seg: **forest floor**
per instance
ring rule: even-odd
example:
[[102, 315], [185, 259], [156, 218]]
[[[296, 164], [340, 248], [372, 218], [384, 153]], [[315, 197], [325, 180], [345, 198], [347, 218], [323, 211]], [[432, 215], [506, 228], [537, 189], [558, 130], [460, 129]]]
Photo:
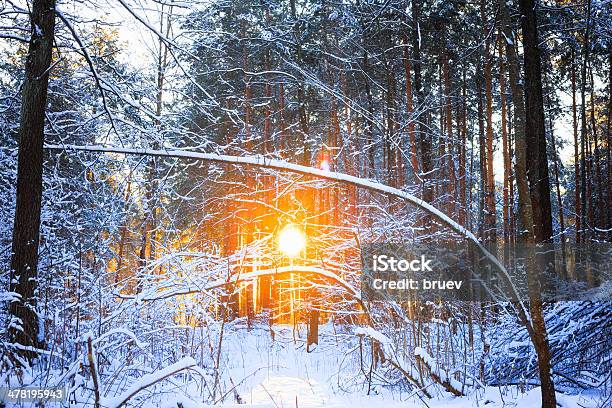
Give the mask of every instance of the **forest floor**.
[[[305, 329], [294, 337], [290, 326], [274, 326], [274, 340], [268, 327], [259, 326], [249, 329], [229, 330], [224, 334], [221, 381], [230, 392], [218, 399], [222, 408], [241, 408], [245, 407], [262, 408], [374, 408], [447, 407], [456, 408], [485, 406], [489, 408], [506, 407], [531, 408], [541, 406], [539, 387], [522, 394], [517, 387], [487, 387], [462, 398], [440, 394], [431, 399], [423, 399], [414, 392], [396, 384], [389, 384], [388, 379], [374, 376], [368, 393], [368, 384], [359, 364], [359, 349], [354, 334], [337, 332], [332, 325], [322, 326], [319, 346], [309, 352], [305, 349]], [[603, 405], [598, 395], [569, 395], [558, 393], [558, 402], [561, 407], [572, 408], [594, 408]], [[189, 398], [174, 395], [164, 401], [150, 401], [144, 406], [176, 408], [178, 401], [185, 408], [199, 408], [208, 407]]]
[[[203, 373], [213, 372], [211, 365], [222, 337], [217, 387], [213, 387], [213, 381], [210, 375], [169, 378], [136, 394], [129, 405], [147, 408], [356, 408], [464, 408], [475, 407], [498, 408], [504, 407], [523, 408], [538, 408], [541, 404], [539, 387], [523, 392], [516, 386], [496, 387], [491, 386], [468, 391], [465, 397], [455, 397], [443, 391], [433, 383], [426, 380], [427, 390], [433, 396], [430, 400], [406, 384], [394, 369], [374, 369], [369, 382], [370, 368], [369, 342], [364, 341], [361, 349], [359, 338], [349, 326], [336, 326], [329, 324], [320, 326], [319, 345], [307, 352], [305, 344], [306, 331], [304, 326], [294, 332], [291, 326], [274, 325], [271, 329], [267, 324], [256, 323], [250, 328], [240, 319], [226, 325], [222, 334], [214, 330], [192, 342], [200, 353], [210, 353], [208, 367], [200, 367]], [[610, 407], [599, 392], [568, 394], [558, 392], [557, 400], [559, 408], [599, 408]], [[70, 407], [92, 407], [92, 394], [88, 393], [76, 403], [71, 403]], [[117, 407], [115, 395], [107, 395], [101, 407]], [[36, 406], [33, 404], [10, 404], [6, 407]], [[215, 404], [202, 403], [202, 394]], [[49, 407], [66, 405], [52, 402]], [[169, 341], [166, 346], [173, 348]], [[84, 388], [91, 389], [91, 384]]]

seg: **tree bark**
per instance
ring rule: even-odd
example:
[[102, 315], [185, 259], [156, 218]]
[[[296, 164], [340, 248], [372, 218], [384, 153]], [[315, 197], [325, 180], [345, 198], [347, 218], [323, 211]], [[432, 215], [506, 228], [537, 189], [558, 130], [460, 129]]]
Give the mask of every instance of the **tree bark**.
[[[311, 161], [311, 154], [310, 143], [308, 139], [309, 130], [308, 123], [308, 118], [306, 110], [304, 83], [303, 79], [301, 79], [298, 84], [297, 94], [298, 104], [298, 117], [300, 125], [301, 140], [303, 145], [303, 156], [302, 163], [305, 165], [309, 165]], [[302, 48], [300, 22], [297, 17], [297, 14], [295, 0], [290, 0], [291, 17], [294, 25], [293, 30], [296, 43], [296, 60], [297, 64], [302, 64]]]
[[[141, 245], [139, 253], [139, 266], [142, 270], [149, 262], [155, 258], [156, 246], [157, 239], [158, 215], [159, 210], [156, 204], [158, 192], [157, 171], [157, 163], [155, 159], [151, 159], [146, 163], [147, 178], [147, 182], [145, 190], [145, 211], [142, 229]], [[169, 51], [166, 42], [158, 37], [157, 62], [155, 107], [156, 119], [154, 119], [154, 124], [158, 131], [161, 132], [161, 123], [160, 118], [162, 113], [163, 107], [165, 76], [168, 63], [168, 55]], [[160, 15], [160, 23], [159, 30], [167, 39], [170, 35], [173, 9], [170, 5], [169, 10], [165, 10], [162, 4]], [[160, 145], [160, 140], [144, 140], [146, 146], [149, 142], [154, 149], [158, 149]], [[137, 283], [137, 291], [141, 288], [140, 276]]]
[[451, 84], [452, 80], [449, 59], [450, 50], [448, 42], [447, 28], [445, 23], [443, 23], [442, 31], [443, 33], [442, 37], [444, 42], [442, 49], [442, 66], [444, 101], [444, 119], [446, 135], [447, 138], [444, 144], [447, 146], [446, 151], [448, 159], [444, 160], [448, 168], [448, 175], [449, 179], [445, 193], [449, 197], [448, 204], [448, 213], [455, 218], [457, 207], [456, 201], [457, 187], [455, 169], [455, 143], [453, 133], [453, 106], [451, 94]]
[[[516, 177], [519, 194], [519, 214], [521, 218], [522, 242], [527, 248], [527, 262], [526, 262], [532, 324], [531, 336], [536, 352], [541, 386], [542, 408], [556, 408], [556, 397], [554, 383], [552, 379], [550, 353], [540, 291], [540, 286], [536, 268], [533, 246], [534, 241], [541, 242], [549, 240], [552, 235], [552, 223], [550, 211], [550, 188], [548, 178], [542, 87], [535, 4], [534, 0], [519, 0], [520, 5], [525, 65], [524, 91], [525, 107], [521, 107], [522, 102], [521, 95], [517, 93], [518, 76], [516, 70], [517, 62], [511, 70], [511, 79], [513, 91], [513, 101], [517, 107], [515, 118], [525, 117], [524, 130], [516, 128]], [[527, 182], [526, 173], [527, 162], [526, 156], [527, 149], [530, 145], [537, 148], [537, 163], [543, 167], [532, 184], [531, 194], [527, 194], [526, 187]], [[537, 207], [529, 206], [529, 200], [534, 198], [541, 201]], [[538, 220], [541, 224], [536, 224], [533, 210], [530, 220], [530, 209], [535, 210], [539, 213]]]
[[599, 138], [597, 130], [597, 122], [595, 112], [595, 88], [592, 63], [589, 69], [591, 99], [590, 104], [590, 109], [591, 131], [593, 138], [593, 154], [591, 158], [594, 162], [594, 176], [597, 193], [592, 199], [597, 200], [598, 204], [592, 207], [597, 209], [598, 213], [597, 219], [594, 218], [593, 222], [593, 226], [596, 230], [596, 237], [599, 239], [605, 239], [605, 233], [601, 233], [598, 231], [605, 228], [605, 212], [604, 208], [606, 204], [604, 200], [603, 191], [604, 190], [602, 181], [601, 172], [600, 149]]
[[581, 139], [580, 143], [581, 147], [580, 164], [580, 224], [582, 228], [581, 237], [583, 243], [589, 240], [588, 233], [590, 225], [587, 225], [587, 177], [586, 152], [587, 136], [586, 99], [586, 73], [587, 63], [589, 59], [589, 46], [590, 28], [591, 6], [591, 1], [587, 0], [587, 16], [583, 50], [583, 58], [581, 70]]
[[577, 244], [581, 242], [581, 196], [580, 191], [581, 181], [580, 172], [581, 174], [578, 135], [576, 93], [576, 78], [575, 55], [572, 49], [571, 60], [571, 77], [572, 99], [572, 119], [574, 143], [574, 157], [575, 179], [575, 240]]
[[552, 216], [548, 167], [547, 148], [543, 102], [541, 63], [537, 25], [537, 18], [534, 0], [519, 0], [523, 38], [525, 83], [524, 92], [525, 96], [526, 128], [525, 137], [528, 151], [531, 153], [527, 163], [528, 176], [530, 184], [530, 190], [533, 208], [534, 232], [537, 243], [550, 241], [552, 235]]
[[[563, 277], [567, 279], [566, 272], [566, 245], [565, 226], [565, 222], [561, 192], [559, 169], [559, 161], [554, 133], [553, 122], [552, 117], [549, 117], [549, 130], [551, 138], [551, 144], [553, 155], [554, 174], [555, 178], [556, 195], [558, 210], [558, 215], [560, 227], [560, 234], [559, 234], [561, 246], [561, 265]], [[549, 97], [548, 103], [550, 107], [551, 104]]]
[[479, 151], [479, 160], [480, 174], [481, 176], [479, 182], [480, 193], [478, 199], [478, 226], [479, 238], [485, 242], [487, 242], [487, 234], [486, 223], [487, 219], [485, 218], [487, 190], [488, 186], [486, 180], [486, 156], [485, 121], [483, 113], [484, 98], [483, 97], [482, 71], [481, 62], [478, 62], [476, 69], [476, 76], [475, 83], [477, 90], [477, 111], [478, 129]]
[[[420, 29], [419, 25], [420, 9], [419, 0], [412, 0], [411, 2], [413, 21], [412, 40], [414, 65], [413, 63], [414, 73], [414, 96], [417, 103], [421, 103], [423, 97], [421, 72]], [[421, 154], [422, 176], [421, 178], [423, 187], [422, 197], [427, 203], [432, 203], [433, 199], [433, 192], [429, 183], [430, 173], [432, 169], [431, 152], [431, 141], [426, 136], [426, 128], [420, 116], [414, 119], [419, 123], [419, 137]]]
[[459, 169], [458, 173], [460, 205], [459, 210], [459, 220], [462, 225], [468, 227], [467, 219], [466, 215], [468, 210], [467, 206], [466, 181], [466, 161], [467, 139], [467, 95], [466, 72], [466, 68], [463, 66], [462, 73], [462, 87], [461, 120], [460, 134], [459, 153]]
[[406, 85], [406, 107], [409, 121], [408, 128], [410, 147], [410, 151], [412, 171], [414, 175], [414, 182], [416, 183], [419, 179], [419, 169], [415, 131], [415, 121], [413, 117], [413, 96], [411, 74], [411, 68], [409, 51], [408, 46], [408, 36], [404, 34], [403, 42], [404, 46], [403, 55], [405, 75]]
[[[606, 130], [606, 159], [607, 173], [606, 194], [608, 203], [612, 202], [612, 188], [611, 184], [612, 176], [611, 149], [611, 145], [612, 141], [610, 129], [612, 122], [611, 116], [612, 112], [612, 54], [610, 54], [608, 60], [609, 73], [607, 113]], [[607, 205], [607, 221], [606, 226], [608, 230], [608, 241], [612, 241], [612, 211], [611, 206]]]
[[[486, 2], [483, 0], [481, 4], [481, 14], [483, 25], [483, 30], [485, 37], [484, 56], [483, 60], [484, 69], [486, 112], [486, 165], [483, 176], [486, 180], [486, 193], [485, 204], [486, 210], [485, 223], [486, 227], [485, 234], [487, 243], [495, 243], [497, 235], [496, 232], [496, 215], [495, 192], [495, 187], [493, 165], [493, 114], [492, 76], [491, 51], [490, 53], [491, 42], [489, 39], [489, 28], [486, 22]], [[491, 25], [495, 26], [495, 20]]]
[[503, 37], [500, 29], [499, 42], [499, 81], [500, 91], [501, 113], [501, 122], [502, 148], [504, 168], [503, 195], [503, 230], [504, 240], [507, 249], [510, 236], [510, 215], [511, 209], [509, 201], [511, 162], [509, 151], [508, 135], [507, 128], [506, 84], [504, 56]]
[[9, 329], [9, 334], [13, 342], [30, 349], [20, 349], [16, 352], [30, 361], [38, 355], [32, 348], [41, 347], [42, 339], [36, 307], [36, 294], [42, 190], [44, 127], [49, 75], [54, 37], [55, 21], [55, 0], [34, 0], [30, 14], [31, 30], [28, 53], [25, 65], [25, 80], [23, 85], [19, 143], [16, 204], [12, 242], [11, 275], [11, 291], [16, 293], [21, 297], [10, 303], [9, 310], [12, 319]]

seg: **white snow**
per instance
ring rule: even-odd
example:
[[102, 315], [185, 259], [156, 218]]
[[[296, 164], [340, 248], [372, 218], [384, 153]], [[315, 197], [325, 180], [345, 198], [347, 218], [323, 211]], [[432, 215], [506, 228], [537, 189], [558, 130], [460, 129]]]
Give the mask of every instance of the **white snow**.
[[[222, 363], [224, 382], [231, 381], [235, 386], [236, 393], [229, 393], [216, 405], [199, 404], [196, 392], [190, 395], [170, 394], [160, 401], [147, 401], [142, 407], [176, 407], [176, 402], [180, 400], [185, 408], [221, 407], [226, 408], [395, 408], [462, 408], [484, 406], [491, 408], [513, 407], [518, 408], [531, 408], [540, 406], [540, 390], [536, 387], [522, 394], [516, 386], [502, 387], [486, 387], [464, 397], [455, 397], [444, 394], [423, 401], [412, 392], [394, 390], [375, 382], [369, 395], [366, 387], [354, 383], [353, 378], [362, 374], [349, 353], [351, 334], [336, 334], [333, 325], [322, 326], [319, 348], [309, 354], [305, 351], [303, 336], [298, 336], [294, 343], [290, 326], [273, 326], [275, 333], [273, 341], [265, 328], [261, 326], [246, 330], [229, 331], [225, 333], [223, 344], [224, 357]], [[565, 395], [558, 392], [558, 400], [564, 408], [593, 408], [597, 406], [597, 395]], [[355, 333], [369, 336], [383, 342], [387, 337], [371, 328], [356, 328]], [[422, 349], [416, 348], [415, 352], [435, 366], [435, 360]], [[338, 343], [336, 336], [342, 337], [345, 341]]]
[[154, 373], [144, 375], [136, 381], [120, 395], [110, 398], [105, 398], [100, 401], [101, 406], [109, 408], [118, 408], [131, 398], [148, 387], [176, 373], [196, 365], [196, 361], [190, 357], [186, 357], [181, 360]]

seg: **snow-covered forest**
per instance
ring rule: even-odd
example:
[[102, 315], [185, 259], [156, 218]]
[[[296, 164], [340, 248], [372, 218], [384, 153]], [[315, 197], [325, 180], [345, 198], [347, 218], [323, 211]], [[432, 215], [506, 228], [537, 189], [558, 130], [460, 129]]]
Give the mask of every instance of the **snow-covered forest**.
[[[610, 0], [257, 0], [0, 0], [0, 406], [143, 407], [471, 407], [611, 407], [612, 403], [612, 166], [611, 154], [612, 26]], [[475, 299], [369, 298], [363, 290], [366, 247], [395, 242], [411, 248], [463, 249], [487, 275], [468, 275], [486, 286], [486, 297]], [[58, 401], [15, 399], [12, 390], [63, 390]], [[549, 297], [550, 277], [566, 289]]]

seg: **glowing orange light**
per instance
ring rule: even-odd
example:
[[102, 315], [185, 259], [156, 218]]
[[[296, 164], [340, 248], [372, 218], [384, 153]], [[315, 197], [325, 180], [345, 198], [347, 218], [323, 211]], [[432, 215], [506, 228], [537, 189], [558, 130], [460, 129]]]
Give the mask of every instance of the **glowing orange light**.
[[283, 228], [279, 234], [278, 239], [278, 245], [279, 251], [288, 257], [293, 258], [298, 256], [300, 252], [304, 250], [306, 246], [306, 238], [300, 229], [293, 225], [289, 224]]

